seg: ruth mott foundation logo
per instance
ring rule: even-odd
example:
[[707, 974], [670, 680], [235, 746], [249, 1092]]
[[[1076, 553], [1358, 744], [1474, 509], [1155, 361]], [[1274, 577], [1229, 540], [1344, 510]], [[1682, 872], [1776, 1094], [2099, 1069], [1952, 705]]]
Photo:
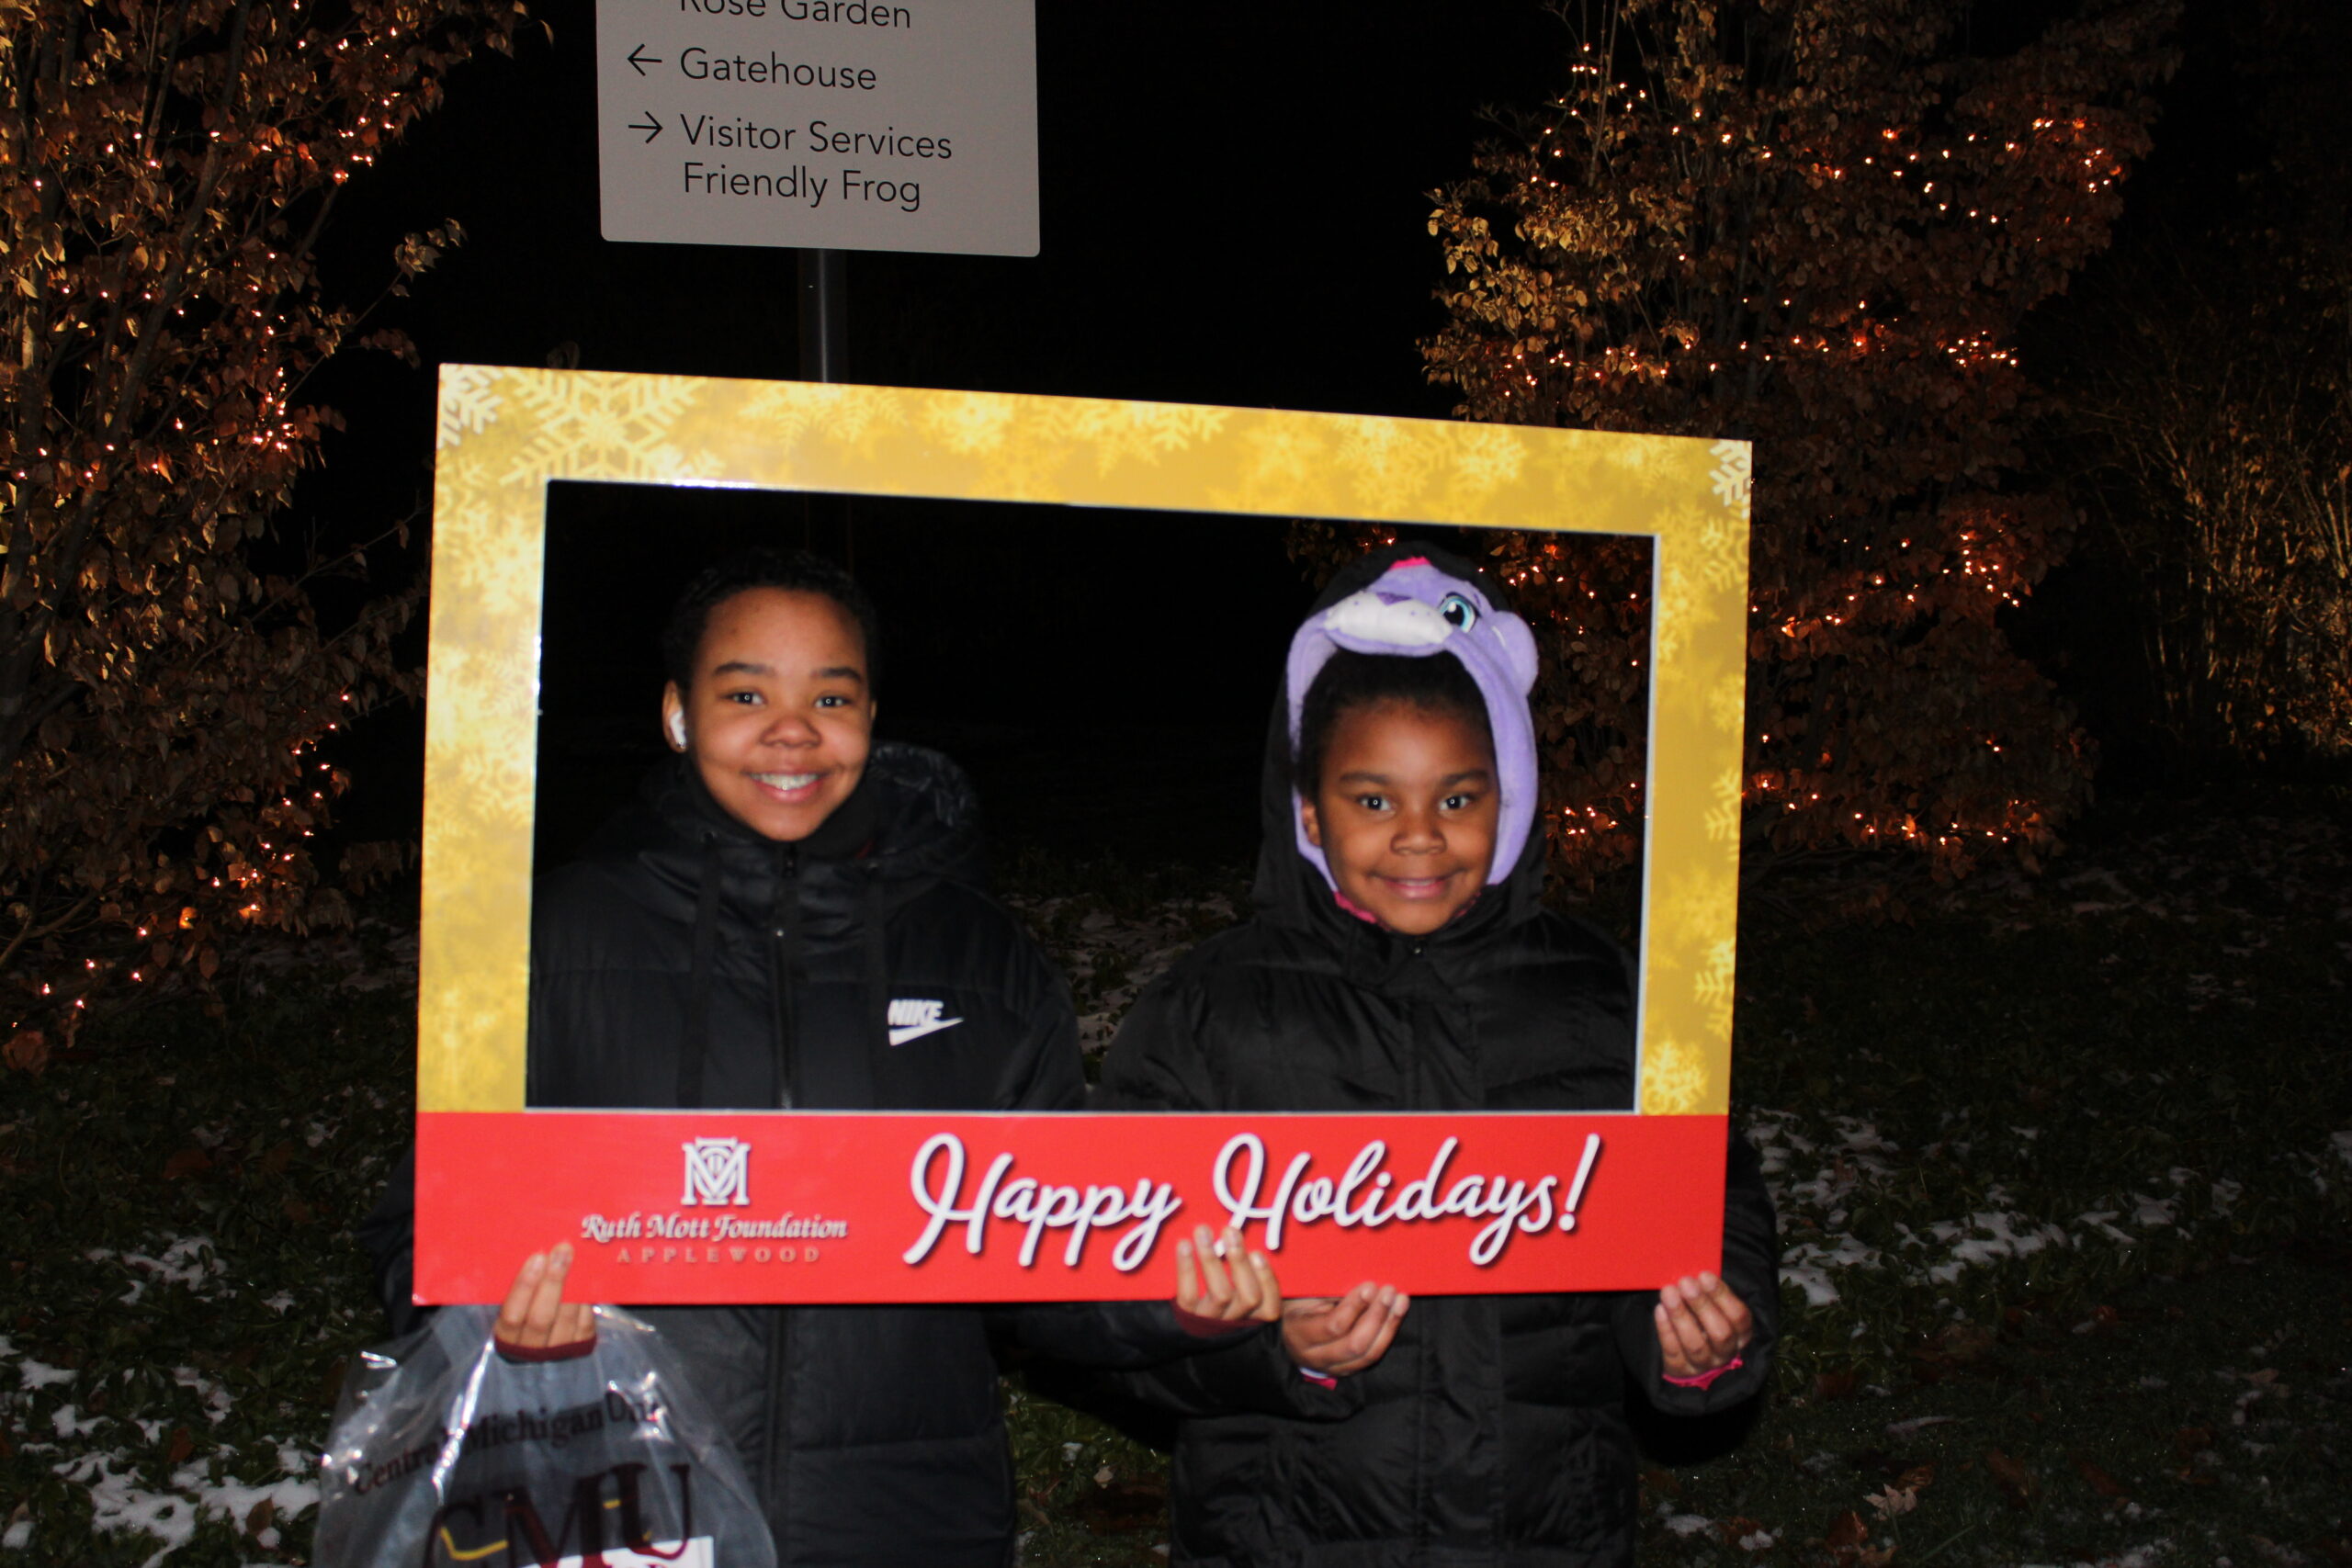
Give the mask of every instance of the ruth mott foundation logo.
[[729, 1137], [695, 1138], [684, 1144], [684, 1186], [682, 1206], [748, 1206], [751, 1201], [748, 1190], [748, 1156], [752, 1146], [748, 1143]]

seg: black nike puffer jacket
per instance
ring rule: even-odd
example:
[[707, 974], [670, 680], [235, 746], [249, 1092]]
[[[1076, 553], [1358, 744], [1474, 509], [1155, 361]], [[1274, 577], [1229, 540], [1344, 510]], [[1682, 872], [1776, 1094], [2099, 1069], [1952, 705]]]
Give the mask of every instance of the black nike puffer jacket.
[[[773, 843], [728, 818], [683, 761], [660, 771], [578, 860], [541, 880], [534, 897], [529, 1103], [542, 1108], [1057, 1110], [1080, 1105], [1085, 1091], [1068, 989], [1014, 919], [978, 885], [975, 801], [959, 771], [936, 752], [888, 744], [875, 748], [860, 787], [809, 840]], [[684, 1357], [694, 1386], [722, 1418], [758, 1488], [783, 1564], [1001, 1565], [1012, 1559], [1015, 1517], [990, 1331], [1093, 1365], [1135, 1366], [1201, 1348], [1161, 1303], [1118, 1305], [637, 1308]], [[395, 1324], [414, 1314], [407, 1303], [409, 1214], [379, 1211], [368, 1228]], [[1260, 1331], [1222, 1351], [1248, 1362], [1280, 1360], [1278, 1337]], [[385, 1210], [406, 1207], [410, 1183], [395, 1179]]]
[[[1216, 1353], [1119, 1380], [1128, 1392], [1183, 1415], [1174, 1467], [1174, 1559], [1191, 1564], [1592, 1568], [1634, 1561], [1637, 1483], [1625, 1401], [1635, 1391], [1669, 1414], [1718, 1410], [1756, 1394], [1770, 1366], [1778, 1317], [1775, 1222], [1754, 1152], [1734, 1137], [1725, 1204], [1723, 1272], [1758, 1319], [1743, 1366], [1702, 1391], [1665, 1384], [1646, 1293], [1415, 1298], [1392, 1348], [1376, 1367], [1342, 1380], [1362, 1407], [1341, 1422], [1298, 1420], [1236, 1394], [1262, 1378], [1261, 1365]], [[1634, 1105], [1634, 1010], [1628, 964], [1605, 936], [1542, 906], [1542, 835], [1532, 840], [1511, 873], [1450, 925], [1425, 938], [1400, 937], [1344, 912], [1295, 844], [1286, 745], [1278, 711], [1263, 783], [1264, 837], [1251, 921], [1204, 942], [1136, 1003], [1113, 1043], [1095, 1107], [1204, 1111], [1480, 1111], [1623, 1110]], [[1335, 581], [1324, 603], [1363, 586], [1387, 562], [1380, 556]]]

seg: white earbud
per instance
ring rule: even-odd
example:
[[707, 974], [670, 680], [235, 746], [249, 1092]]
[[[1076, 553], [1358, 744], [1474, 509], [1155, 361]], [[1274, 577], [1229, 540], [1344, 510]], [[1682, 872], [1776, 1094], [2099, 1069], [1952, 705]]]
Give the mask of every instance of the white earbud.
[[686, 728], [682, 713], [673, 710], [667, 716], [668, 735], [674, 748], [681, 751], [686, 750], [688, 744]]

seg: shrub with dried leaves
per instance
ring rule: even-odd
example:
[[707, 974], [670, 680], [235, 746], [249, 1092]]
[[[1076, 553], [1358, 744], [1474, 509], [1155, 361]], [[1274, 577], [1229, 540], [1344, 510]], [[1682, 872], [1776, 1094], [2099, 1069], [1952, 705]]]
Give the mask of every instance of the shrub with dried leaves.
[[[2030, 856], [2087, 796], [2089, 750], [2050, 685], [2008, 646], [2001, 623], [2064, 550], [2068, 513], [2018, 478], [2030, 389], [2017, 358], [2019, 321], [2106, 243], [2128, 168], [2148, 147], [2149, 90], [2168, 68], [2174, 0], [2112, 0], [2086, 7], [2006, 53], [1973, 49], [1962, 0], [1599, 0], [1569, 9], [1568, 86], [1541, 108], [1510, 116], [1467, 180], [1438, 194], [1430, 226], [1446, 258], [1448, 326], [1422, 345], [1430, 378], [1458, 391], [1464, 418], [1751, 440], [1754, 527], [1746, 781], [1753, 848], [1769, 855], [1906, 847], [1951, 872], [2003, 845]], [[1584, 878], [1634, 856], [1642, 810], [1650, 564], [1638, 543], [1508, 533], [1486, 544], [1536, 626], [1546, 658], [1536, 709], [1555, 792], [1547, 812], [1563, 866]], [[1354, 539], [1304, 525], [1296, 541], [1310, 558], [1345, 554]]]
[[[213, 974], [227, 933], [348, 919], [340, 892], [313, 863], [310, 846], [346, 779], [315, 756], [320, 740], [405, 682], [389, 646], [422, 593], [368, 587], [368, 529], [333, 529], [345, 542], [304, 548], [272, 537], [273, 523], [336, 415], [303, 399], [306, 378], [332, 355], [363, 341], [415, 357], [397, 333], [361, 333], [364, 314], [323, 297], [313, 253], [340, 191], [439, 101], [447, 72], [482, 47], [507, 51], [523, 10], [514, 0], [356, 0], [311, 6], [209, 0], [0, 0], [0, 962], [11, 1029], [76, 1010], [108, 979]], [[393, 292], [458, 238], [454, 226], [402, 243], [388, 273]], [[336, 575], [361, 582], [352, 604], [322, 616], [315, 592]], [[385, 852], [358, 850], [340, 867], [346, 886], [383, 864]]]

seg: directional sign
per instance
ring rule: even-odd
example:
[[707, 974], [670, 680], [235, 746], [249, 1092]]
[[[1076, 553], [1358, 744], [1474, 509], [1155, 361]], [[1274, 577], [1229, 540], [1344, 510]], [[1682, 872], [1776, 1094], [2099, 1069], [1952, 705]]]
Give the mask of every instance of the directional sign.
[[598, 110], [603, 234], [607, 240], [1029, 255], [1039, 249], [1034, 0], [597, 0]]

